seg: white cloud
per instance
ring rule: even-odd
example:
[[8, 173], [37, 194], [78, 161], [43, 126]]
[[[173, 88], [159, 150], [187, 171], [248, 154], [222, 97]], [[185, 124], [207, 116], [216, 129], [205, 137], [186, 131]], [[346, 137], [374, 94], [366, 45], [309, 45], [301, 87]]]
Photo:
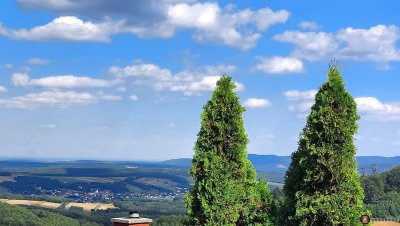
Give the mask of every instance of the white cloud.
[[9, 69], [13, 68], [15, 66], [12, 64], [6, 64], [5, 67]]
[[301, 21], [299, 24], [300, 27], [305, 30], [310, 30], [315, 31], [313, 30], [318, 30], [319, 28], [318, 24], [316, 22], [306, 21]]
[[314, 100], [315, 96], [317, 92], [316, 90], [303, 91], [293, 90], [289, 90], [283, 93], [285, 97], [289, 100]]
[[70, 91], [66, 92], [54, 91], [44, 91], [46, 92], [34, 93], [30, 93], [23, 96], [8, 98], [10, 99], [0, 99], [0, 105], [9, 108], [34, 109], [44, 107], [49, 107], [66, 108], [73, 105], [83, 105], [95, 102], [96, 100], [95, 96], [91, 95], [90, 93], [82, 92], [81, 93], [77, 92]]
[[335, 39], [334, 35], [329, 33], [323, 32], [312, 32], [290, 31], [285, 31], [284, 33], [276, 35], [273, 39], [277, 41], [290, 43], [294, 44], [296, 48], [293, 53], [294, 57], [303, 58], [309, 60], [319, 60], [324, 59], [328, 57], [334, 56], [339, 46]]
[[[375, 97], [358, 97], [354, 99], [357, 104], [357, 109], [360, 114], [362, 119], [368, 119], [382, 121], [396, 121], [400, 120], [400, 102], [384, 103], [379, 100]], [[284, 96], [292, 103], [288, 106], [289, 111], [297, 113], [299, 116], [303, 116], [307, 114], [310, 110], [314, 102], [314, 97], [316, 93], [316, 90], [311, 90], [302, 92], [297, 90], [291, 90], [284, 92]]]
[[50, 60], [41, 58], [30, 58], [28, 61], [29, 64], [38, 65], [42, 65], [49, 64], [50, 62]]
[[268, 58], [264, 57], [260, 59], [260, 63], [256, 65], [256, 69], [265, 73], [270, 74], [274, 74], [293, 73], [299, 73], [303, 71], [303, 62], [300, 60], [296, 58], [288, 57], [272, 57]]
[[378, 25], [369, 29], [357, 29], [349, 27], [338, 32], [337, 39], [345, 43], [345, 47], [340, 50], [339, 55], [345, 59], [360, 60], [383, 61], [381, 62], [394, 61], [400, 61], [400, 50], [396, 46], [396, 42], [400, 40], [400, 33], [398, 27], [393, 25], [389, 26], [382, 25]]
[[269, 100], [265, 99], [253, 98], [249, 98], [242, 104], [246, 107], [251, 108], [264, 108], [272, 106], [272, 104]]
[[128, 98], [131, 98], [129, 99], [135, 102], [138, 101], [138, 96], [134, 95], [132, 95]]
[[2, 86], [0, 86], [0, 93], [4, 93], [8, 91], [8, 89], [6, 87]]
[[314, 103], [315, 102], [299, 102], [288, 106], [289, 111], [299, 113], [299, 116], [302, 116], [310, 111], [311, 108]]
[[[11, 69], [15, 66], [12, 64], [7, 64], [1, 65], [0, 63], [0, 70], [2, 68]], [[0, 23], [0, 27], [1, 29], [1, 24]], [[1, 30], [0, 31], [0, 36], [1, 34]]]
[[261, 36], [261, 32], [265, 32], [271, 26], [278, 23], [285, 23], [289, 16], [287, 11], [283, 10], [275, 12], [268, 8], [264, 8], [254, 11], [247, 9], [235, 11], [231, 8], [225, 9], [221, 9], [217, 3], [198, 3], [192, 4], [180, 3], [182, 4], [171, 5], [168, 9], [168, 13], [169, 23], [178, 28], [195, 28], [194, 38], [200, 42], [208, 42], [221, 43], [228, 46], [240, 48], [246, 50], [254, 47]]
[[38, 127], [50, 129], [54, 129], [58, 127], [54, 124], [44, 124], [42, 125], [41, 125]]
[[103, 100], [113, 101], [117, 101], [122, 100], [122, 97], [121, 96], [113, 95], [107, 95], [103, 94], [102, 96], [101, 94], [99, 98]]
[[120, 76], [127, 77], [139, 77], [143, 79], [150, 78], [148, 79], [161, 80], [169, 80], [172, 75], [172, 73], [167, 69], [161, 69], [158, 65], [150, 64], [134, 64], [136, 65], [128, 66], [122, 68], [114, 66], [109, 69], [109, 71], [113, 74]]
[[74, 3], [70, 0], [17, 0], [18, 4], [27, 4], [27, 5], [31, 4], [33, 5], [37, 4], [39, 5], [43, 4], [51, 8], [66, 7], [70, 7], [74, 5]]
[[276, 41], [291, 43], [295, 45], [293, 56], [309, 60], [324, 60], [328, 58], [334, 58], [361, 61], [374, 61], [384, 65], [391, 61], [400, 61], [400, 49], [395, 45], [400, 39], [399, 28], [393, 25], [377, 25], [368, 29], [362, 29], [349, 27], [338, 31], [334, 33], [320, 32], [287, 31], [274, 37]]
[[14, 85], [19, 86], [37, 86], [49, 88], [69, 88], [92, 87], [109, 87], [119, 83], [119, 80], [109, 80], [95, 79], [88, 77], [82, 77], [71, 75], [62, 75], [52, 76], [35, 79], [30, 79], [28, 73], [14, 73], [12, 77], [12, 81]]
[[[115, 66], [111, 67], [109, 71], [117, 77], [127, 79], [133, 79], [135, 85], [147, 85], [158, 91], [166, 90], [174, 92], [180, 92], [187, 96], [198, 95], [204, 92], [212, 91], [215, 88], [217, 80], [219, 79], [221, 74], [234, 71], [235, 67], [231, 65], [206, 66], [198, 70], [190, 71], [185, 70], [174, 74], [168, 69], [161, 68], [160, 66], [153, 64], [140, 63], [124, 67], [117, 67]], [[238, 91], [244, 90], [243, 84], [235, 82]]]
[[190, 0], [156, 1], [152, 0], [144, 1], [129, 1], [116, 4], [110, 0], [98, 0], [95, 4], [92, 0], [72, 1], [57, 1], [47, 0], [43, 1], [31, 0], [19, 0], [18, 2], [21, 7], [28, 10], [48, 10], [59, 15], [73, 14], [103, 22], [96, 23], [83, 21], [76, 17], [68, 17], [62, 16], [47, 24], [29, 29], [8, 29], [0, 26], [0, 34], [15, 38], [33, 40], [48, 40], [59, 39], [77, 41], [96, 41], [105, 42], [110, 41], [112, 35], [123, 33], [130, 33], [139, 37], [168, 38], [173, 37], [177, 31], [185, 29], [193, 30], [193, 38], [200, 42], [209, 42], [247, 50], [254, 47], [264, 32], [273, 25], [286, 22], [289, 16], [289, 12], [285, 10], [274, 11], [267, 7], [256, 10], [246, 9], [238, 9], [233, 5], [229, 5], [223, 8], [216, 2], [198, 2]]
[[356, 97], [355, 100], [357, 104], [358, 111], [368, 119], [378, 120], [383, 121], [387, 121], [400, 120], [400, 103], [384, 103], [379, 100], [375, 97]]
[[45, 25], [34, 27], [30, 29], [10, 29], [5, 27], [0, 24], [0, 35], [6, 36], [13, 39], [28, 40], [36, 41], [57, 40], [80, 41], [110, 42], [110, 36], [118, 31], [119, 23], [104, 22], [97, 24], [90, 22], [86, 22], [74, 16], [63, 16], [57, 18]]
[[283, 93], [283, 94], [291, 103], [288, 107], [289, 111], [297, 113], [298, 116], [301, 117], [305, 116], [310, 110], [311, 108], [314, 103], [315, 95], [318, 92], [315, 90], [302, 91], [294, 90], [289, 90]]
[[29, 83], [29, 77], [27, 73], [14, 73], [12, 77], [12, 83], [17, 86], [23, 86]]
[[115, 90], [118, 92], [126, 92], [127, 90], [127, 88], [125, 87], [119, 87]]

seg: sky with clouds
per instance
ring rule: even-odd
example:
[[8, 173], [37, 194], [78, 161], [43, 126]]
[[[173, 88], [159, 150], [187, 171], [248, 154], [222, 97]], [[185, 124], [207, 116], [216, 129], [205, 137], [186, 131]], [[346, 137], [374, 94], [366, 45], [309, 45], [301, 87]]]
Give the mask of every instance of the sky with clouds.
[[299, 134], [305, 124], [305, 118], [313, 102], [316, 91], [326, 80], [326, 73], [330, 60], [338, 59], [347, 89], [356, 100], [361, 117], [359, 131], [355, 137], [359, 155], [400, 156], [400, 5], [394, 0], [347, 1], [343, 0], [331, 1], [308, 0], [256, 1], [131, 0], [17, 0], [0, 2], [0, 158], [95, 159], [159, 160], [193, 156], [192, 150], [200, 124], [200, 113], [221, 74], [231, 74], [237, 86], [236, 90], [246, 111], [244, 115], [245, 125], [250, 141], [248, 148], [249, 153], [262, 154], [289, 155], [296, 149]]

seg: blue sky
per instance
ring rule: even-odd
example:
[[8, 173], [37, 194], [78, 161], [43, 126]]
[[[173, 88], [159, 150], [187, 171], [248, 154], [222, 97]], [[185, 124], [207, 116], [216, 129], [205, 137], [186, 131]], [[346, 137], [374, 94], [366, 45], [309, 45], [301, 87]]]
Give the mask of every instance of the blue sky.
[[303, 0], [297, 1], [250, 1], [140, 0], [136, 1], [88, 0], [18, 0], [16, 1], [0, 1], [0, 158], [99, 159], [159, 160], [193, 156], [192, 148], [200, 125], [200, 114], [219, 76], [224, 73], [231, 75], [237, 84], [241, 103], [246, 106], [245, 125], [250, 141], [248, 148], [249, 153], [263, 154], [290, 155], [297, 147], [298, 136], [303, 127], [316, 90], [326, 79], [326, 71], [331, 58], [339, 59], [347, 89], [356, 100], [361, 117], [356, 142], [359, 155], [374, 155], [393, 156], [400, 155], [400, 29], [400, 5], [395, 1], [370, 0], [334, 1]]

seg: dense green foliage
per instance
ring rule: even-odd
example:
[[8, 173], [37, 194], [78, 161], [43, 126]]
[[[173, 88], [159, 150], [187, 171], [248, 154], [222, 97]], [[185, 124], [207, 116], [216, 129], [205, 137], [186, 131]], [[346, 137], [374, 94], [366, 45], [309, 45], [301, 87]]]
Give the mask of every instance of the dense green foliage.
[[172, 215], [170, 216], [162, 216], [154, 220], [151, 226], [183, 226], [184, 224], [185, 219], [184, 216], [178, 215]]
[[315, 97], [315, 102], [307, 119], [307, 123], [300, 136], [299, 147], [292, 155], [292, 161], [286, 176], [284, 190], [286, 198], [284, 207], [286, 221], [283, 225], [327, 225], [360, 225], [359, 218], [365, 211], [363, 206], [364, 194], [356, 168], [355, 158], [356, 150], [353, 139], [358, 127], [356, 122], [359, 118], [356, 109], [356, 104], [350, 94], [345, 90], [344, 83], [337, 65], [331, 65], [328, 72], [328, 81], [321, 86]]
[[265, 182], [257, 182], [255, 171], [251, 163], [247, 158], [247, 152], [246, 148], [248, 141], [243, 122], [242, 113], [245, 109], [239, 104], [239, 99], [234, 90], [236, 86], [230, 77], [224, 76], [218, 81], [211, 98], [205, 106], [201, 118], [201, 128], [194, 148], [195, 152], [190, 173], [194, 180], [194, 186], [186, 197], [186, 204], [188, 220], [187, 225], [252, 225], [258, 223], [269, 226], [269, 218], [272, 196]]
[[185, 210], [184, 205], [182, 199], [173, 200], [159, 199], [161, 200], [153, 199], [155, 200], [149, 199], [137, 199], [139, 200], [119, 201], [114, 202], [114, 205], [120, 209], [120, 211], [125, 211], [126, 213], [132, 210], [138, 211], [142, 215], [148, 217], [153, 217], [151, 218], [169, 215], [185, 215]]
[[71, 218], [63, 216], [59, 214], [54, 213], [44, 210], [37, 210], [31, 211], [23, 207], [10, 205], [2, 203], [0, 203], [0, 225], [9, 226], [50, 226], [48, 225], [57, 226], [63, 226], [67, 225], [69, 226], [92, 225], [96, 225], [87, 223], [81, 224], [77, 221]]
[[395, 218], [400, 219], [400, 166], [389, 171], [379, 174], [362, 177], [362, 184], [365, 191], [365, 203], [368, 209], [372, 211], [372, 216], [376, 218]]

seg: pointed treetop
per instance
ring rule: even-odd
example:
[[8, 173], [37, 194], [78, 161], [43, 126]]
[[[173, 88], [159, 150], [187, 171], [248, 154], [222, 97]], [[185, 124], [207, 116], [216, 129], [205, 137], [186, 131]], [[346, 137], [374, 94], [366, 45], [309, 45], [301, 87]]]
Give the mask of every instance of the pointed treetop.
[[230, 90], [235, 90], [236, 86], [234, 82], [232, 81], [232, 77], [229, 76], [225, 74], [221, 76], [221, 77], [217, 82], [216, 87], [217, 85], [217, 89]]
[[331, 81], [339, 81], [343, 82], [343, 80], [341, 76], [340, 75], [340, 62], [338, 60], [334, 59], [330, 62], [328, 72], [328, 80]]

